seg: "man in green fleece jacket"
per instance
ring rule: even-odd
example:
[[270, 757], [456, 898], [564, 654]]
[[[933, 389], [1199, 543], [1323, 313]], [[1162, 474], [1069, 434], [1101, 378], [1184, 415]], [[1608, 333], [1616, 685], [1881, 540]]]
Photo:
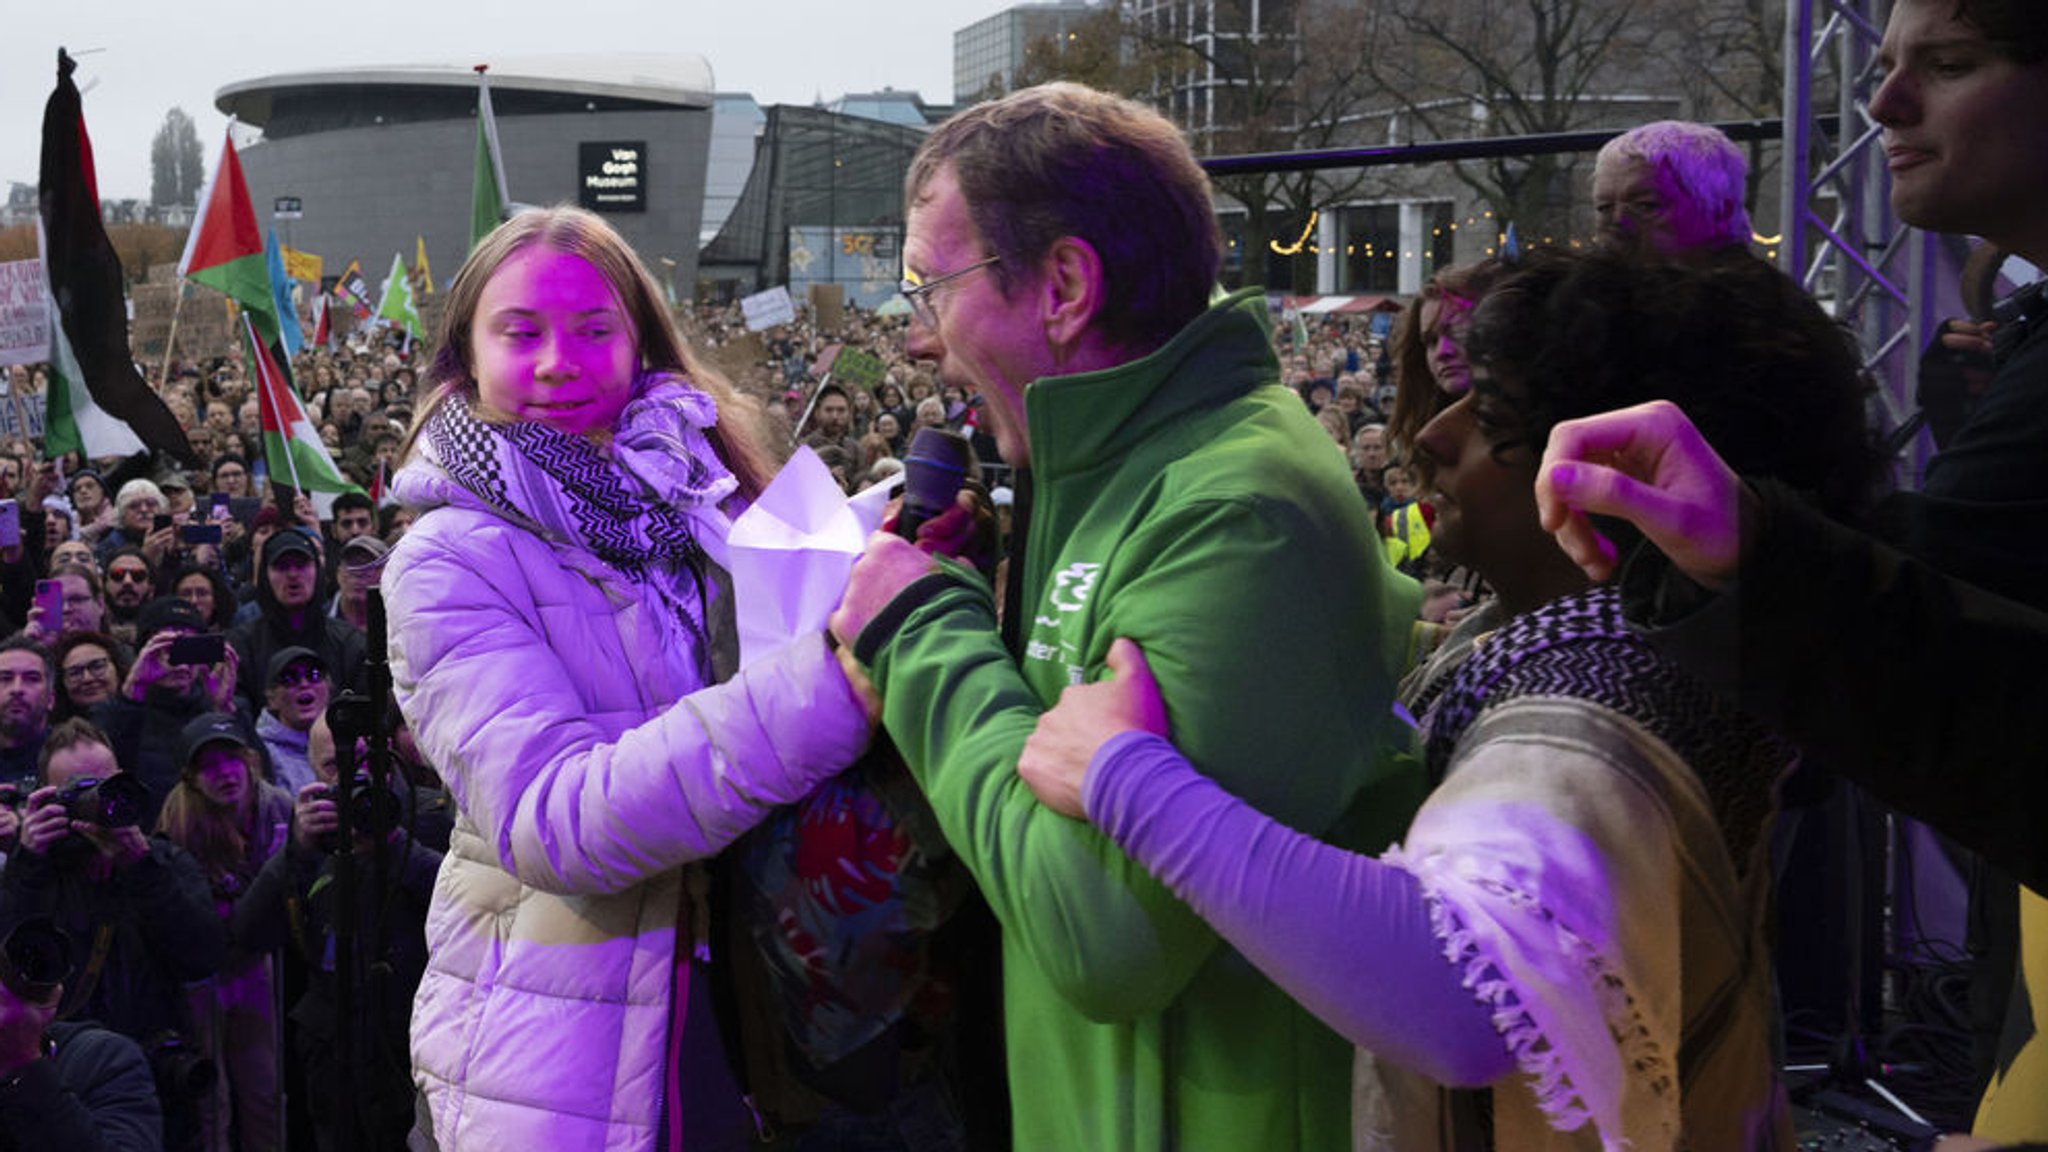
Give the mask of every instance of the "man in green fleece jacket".
[[1014, 773], [1024, 740], [1064, 687], [1101, 675], [1113, 637], [1138, 640], [1161, 684], [1176, 744], [1241, 798], [1289, 825], [1359, 850], [1376, 851], [1412, 815], [1420, 785], [1390, 713], [1396, 659], [1416, 613], [1414, 586], [1388, 569], [1344, 459], [1278, 376], [1263, 295], [1252, 289], [1210, 305], [1222, 255], [1208, 182], [1175, 128], [1148, 108], [1073, 85], [1045, 85], [967, 110], [932, 133], [912, 164], [904, 254], [912, 355], [937, 362], [942, 380], [980, 392], [984, 424], [1021, 479], [1002, 630], [993, 590], [969, 569], [877, 535], [857, 569], [832, 628], [873, 680], [887, 726], [1002, 924], [1005, 1022], [1016, 1147], [1023, 1149], [1348, 1148], [1350, 1046], [1290, 1000], [1095, 829], [1039, 806]]

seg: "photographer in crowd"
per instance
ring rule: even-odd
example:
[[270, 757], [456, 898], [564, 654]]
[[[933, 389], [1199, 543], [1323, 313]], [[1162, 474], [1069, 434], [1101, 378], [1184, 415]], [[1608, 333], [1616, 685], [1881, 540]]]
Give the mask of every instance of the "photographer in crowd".
[[73, 1152], [156, 1152], [163, 1147], [160, 1108], [146, 1057], [133, 1040], [91, 1023], [55, 1021], [65, 982], [75, 975], [69, 960], [71, 941], [44, 920], [20, 924], [0, 944], [0, 1152], [61, 1148]]
[[138, 654], [116, 694], [94, 708], [91, 718], [105, 734], [123, 769], [135, 775], [149, 790], [149, 801], [142, 814], [142, 827], [153, 828], [165, 798], [179, 781], [184, 767], [179, 758], [180, 734], [195, 718], [213, 711], [235, 711], [236, 655], [215, 633], [210, 638], [200, 613], [184, 600], [165, 595], [149, 602], [137, 617]]
[[[353, 925], [358, 979], [370, 974], [354, 992], [356, 1028], [351, 1065], [355, 1095], [346, 1112], [331, 1091], [306, 1094], [317, 1146], [323, 1152], [338, 1145], [336, 1128], [345, 1113], [360, 1118], [356, 1147], [398, 1147], [415, 1118], [407, 1042], [412, 1000], [426, 966], [424, 919], [443, 854], [421, 843], [396, 792], [357, 791], [351, 816], [357, 881]], [[269, 859], [235, 909], [231, 935], [244, 949], [286, 950], [309, 969], [304, 993], [288, 1011], [297, 1029], [293, 1058], [304, 1067], [308, 1085], [333, 1085], [343, 1056], [337, 1041], [336, 931], [338, 891], [333, 872], [339, 845], [339, 813], [333, 788], [338, 776], [335, 739], [323, 714], [310, 727], [308, 746], [315, 781], [298, 790], [290, 836], [283, 850]], [[383, 890], [370, 887], [378, 874], [386, 878]]]
[[105, 736], [87, 722], [73, 719], [57, 726], [43, 743], [40, 787], [28, 797], [17, 848], [0, 871], [0, 932], [10, 931], [29, 917], [49, 917], [76, 942], [77, 978], [67, 986], [60, 1015], [95, 1019], [143, 1044], [158, 1076], [166, 1120], [166, 1147], [175, 1150], [196, 1146], [196, 1090], [211, 1085], [192, 1065], [183, 1038], [190, 1035], [183, 984], [211, 976], [222, 960], [225, 934], [212, 908], [208, 884], [193, 857], [166, 840], [148, 838], [136, 824], [143, 810], [142, 789], [123, 773]]
[[[293, 803], [287, 792], [263, 781], [260, 745], [236, 716], [211, 711], [191, 720], [181, 735], [183, 774], [164, 801], [156, 832], [193, 855], [212, 889], [214, 909], [224, 926], [266, 860], [281, 850]], [[281, 1148], [277, 1023], [270, 956], [240, 947], [232, 937], [218, 972], [208, 981], [188, 987], [198, 1049], [216, 1064], [220, 1074], [201, 1110], [209, 1149], [266, 1152]]]
[[332, 596], [313, 537], [299, 527], [283, 527], [262, 544], [255, 580], [259, 615], [236, 626], [228, 638], [240, 658], [237, 690], [253, 712], [266, 698], [262, 681], [273, 655], [286, 648], [301, 647], [316, 651], [341, 687], [360, 687], [367, 642], [363, 632], [345, 619], [324, 612]]

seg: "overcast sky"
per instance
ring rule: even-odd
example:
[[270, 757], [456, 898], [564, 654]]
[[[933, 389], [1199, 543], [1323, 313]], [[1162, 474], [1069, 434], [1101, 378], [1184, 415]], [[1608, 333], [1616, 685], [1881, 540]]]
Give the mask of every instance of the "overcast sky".
[[210, 173], [227, 123], [212, 99], [223, 85], [280, 73], [362, 65], [454, 62], [466, 65], [540, 53], [630, 51], [690, 52], [708, 59], [719, 91], [749, 91], [762, 103], [800, 103], [886, 87], [915, 91], [934, 104], [951, 100], [953, 32], [1013, 4], [1016, 0], [722, 0], [570, 0], [338, 0], [334, 3], [275, 5], [223, 0], [76, 0], [68, 5], [22, 1], [0, 18], [0, 184], [37, 181], [42, 111], [55, 82], [56, 49], [61, 45], [75, 55], [103, 198], [147, 198], [150, 190], [149, 145], [168, 108], [181, 106], [196, 122]]

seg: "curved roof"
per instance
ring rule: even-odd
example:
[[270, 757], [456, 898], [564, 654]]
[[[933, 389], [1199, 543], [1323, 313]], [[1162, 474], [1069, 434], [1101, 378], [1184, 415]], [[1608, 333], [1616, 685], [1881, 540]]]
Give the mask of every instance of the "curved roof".
[[[702, 55], [683, 53], [608, 53], [522, 56], [489, 62], [493, 92], [519, 91], [578, 96], [619, 98], [693, 108], [710, 107], [715, 85], [710, 64]], [[423, 87], [474, 88], [477, 82], [474, 65], [444, 62], [403, 65], [362, 66], [272, 75], [225, 85], [214, 96], [218, 110], [259, 128], [269, 122], [275, 97], [286, 92], [336, 88]]]

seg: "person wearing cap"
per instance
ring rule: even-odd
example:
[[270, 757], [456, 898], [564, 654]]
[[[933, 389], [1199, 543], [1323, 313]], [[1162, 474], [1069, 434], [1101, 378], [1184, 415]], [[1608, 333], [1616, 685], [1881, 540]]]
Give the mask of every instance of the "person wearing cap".
[[144, 826], [153, 827], [161, 805], [180, 777], [183, 766], [178, 757], [178, 734], [195, 718], [208, 712], [236, 710], [237, 652], [224, 647], [220, 661], [206, 666], [172, 662], [172, 646], [179, 638], [206, 633], [206, 623], [193, 606], [180, 598], [168, 596], [149, 601], [137, 616], [137, 654], [115, 697], [94, 707], [91, 717], [105, 732], [121, 764], [151, 790]]
[[[144, 835], [148, 824], [107, 827], [76, 819], [59, 800], [62, 791], [87, 780], [106, 781], [123, 773], [106, 736], [84, 719], [71, 719], [52, 727], [40, 757], [40, 787], [28, 797], [18, 846], [0, 870], [0, 937], [31, 917], [48, 917], [77, 944], [79, 972], [65, 987], [58, 1014], [64, 1019], [92, 1019], [149, 1047], [167, 1034], [192, 1036], [192, 1020], [183, 986], [214, 974], [223, 959], [226, 938], [202, 870], [190, 854], [167, 839]], [[198, 1137], [196, 1101], [170, 1093], [163, 1100], [165, 1149], [190, 1148]]]
[[329, 671], [317, 652], [295, 645], [274, 654], [267, 665], [265, 707], [257, 720], [255, 731], [270, 755], [270, 779], [293, 795], [315, 779], [308, 757], [308, 732], [325, 712], [330, 699]]
[[[418, 834], [377, 838], [359, 833], [354, 837], [356, 874], [366, 886], [380, 863], [388, 884], [373, 897], [356, 899], [355, 935], [364, 958], [355, 989], [354, 1097], [347, 1110], [356, 1117], [357, 1147], [402, 1148], [415, 1119], [415, 1095], [409, 1071], [408, 1034], [414, 996], [428, 962], [423, 927], [443, 857], [422, 829], [429, 817], [421, 813], [407, 823]], [[284, 952], [288, 973], [294, 963], [305, 968], [304, 992], [288, 1014], [297, 1027], [292, 1049], [310, 1086], [336, 1083], [341, 1055], [334, 1034], [337, 992], [333, 960], [338, 891], [333, 881], [339, 823], [337, 804], [323, 789], [338, 779], [336, 745], [324, 716], [317, 716], [307, 735], [313, 783], [297, 790], [293, 825], [284, 849], [270, 859], [235, 908], [230, 935], [250, 948]], [[306, 1092], [305, 1097], [317, 1148], [334, 1148], [344, 1103], [332, 1092]], [[383, 976], [370, 980], [366, 969], [374, 962]]]
[[182, 470], [172, 470], [159, 477], [157, 483], [164, 496], [166, 513], [181, 519], [190, 515], [195, 505], [195, 498], [189, 478]]
[[383, 560], [390, 547], [376, 535], [362, 534], [351, 538], [341, 546], [335, 572], [337, 590], [328, 607], [328, 614], [345, 620], [368, 633], [367, 592], [378, 586]]
[[[292, 819], [293, 795], [263, 779], [259, 743], [236, 715], [209, 711], [190, 720], [180, 734], [182, 773], [164, 802], [156, 827], [158, 835], [185, 849], [199, 865], [211, 888], [213, 910], [225, 930], [236, 905], [267, 861], [283, 847]], [[211, 1092], [199, 1104], [208, 1148], [225, 1148], [231, 1125], [239, 1152], [269, 1152], [277, 1148], [279, 1091], [277, 1019], [273, 1011], [272, 968], [268, 954], [245, 949], [232, 938], [215, 976], [188, 989], [197, 1050], [214, 1061], [220, 1073]]]
[[264, 504], [251, 518], [248, 531], [239, 541], [231, 542], [223, 555], [230, 579], [236, 588], [240, 603], [234, 620], [238, 624], [257, 615], [254, 577], [257, 564], [267, 540], [290, 522], [280, 509], [273, 504]]
[[324, 613], [329, 599], [318, 550], [311, 535], [299, 527], [282, 528], [265, 541], [255, 582], [258, 616], [239, 622], [229, 634], [241, 660], [237, 691], [254, 711], [267, 692], [261, 680], [274, 654], [288, 647], [304, 647], [317, 652], [341, 688], [361, 687], [367, 640], [362, 630], [347, 620]]

